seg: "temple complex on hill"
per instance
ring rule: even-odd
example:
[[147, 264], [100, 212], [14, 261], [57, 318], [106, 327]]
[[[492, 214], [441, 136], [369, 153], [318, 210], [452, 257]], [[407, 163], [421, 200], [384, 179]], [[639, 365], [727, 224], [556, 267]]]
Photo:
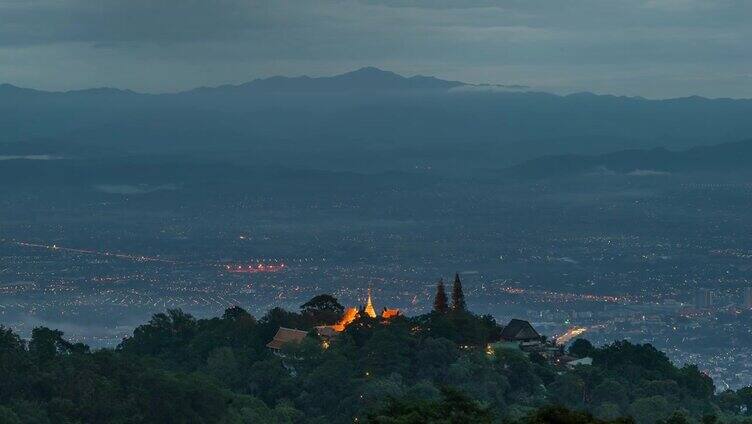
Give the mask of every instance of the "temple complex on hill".
[[[535, 354], [555, 364], [570, 366], [585, 365], [590, 359], [578, 362], [576, 358], [571, 358], [564, 354], [563, 345], [571, 338], [581, 334], [581, 329], [575, 328], [568, 331], [566, 335], [562, 336], [563, 343], [557, 343], [557, 339], [549, 340], [536, 331], [529, 321], [518, 319], [512, 319], [507, 325], [502, 328], [497, 340], [491, 341], [486, 345], [486, 352], [492, 356], [497, 349], [517, 349], [528, 355]], [[369, 287], [365, 305], [346, 308], [337, 322], [333, 324], [316, 326], [315, 331], [322, 340], [322, 346], [328, 347], [330, 342], [340, 333], [346, 330], [349, 325], [360, 318], [369, 318], [385, 324], [402, 313], [399, 309], [385, 308], [378, 313], [373, 301], [372, 294]], [[458, 311], [467, 311], [459, 273], [457, 273], [452, 285], [451, 296], [451, 305], [446, 293], [443, 280], [439, 280], [433, 310], [433, 314], [452, 314]], [[298, 343], [304, 339], [307, 333], [303, 331], [281, 327], [273, 339], [267, 346], [277, 354], [281, 354], [280, 347], [287, 343]], [[472, 346], [459, 346], [466, 349]]]
[[373, 303], [370, 287], [369, 289], [365, 306], [359, 307], [353, 307], [347, 308], [339, 321], [332, 325], [317, 326], [316, 329], [319, 334], [326, 337], [330, 337], [335, 333], [341, 332], [345, 330], [347, 326], [361, 316], [367, 316], [374, 319], [379, 317], [384, 320], [388, 320], [400, 315], [401, 311], [396, 308], [384, 308], [380, 314], [377, 313]]
[[[557, 343], [556, 339], [549, 340], [538, 332], [529, 321], [518, 319], [511, 319], [507, 325], [503, 326], [497, 340], [489, 342], [485, 348], [487, 354], [493, 356], [500, 349], [512, 349], [521, 351], [526, 355], [535, 355], [557, 366], [573, 367], [592, 364], [592, 358], [576, 358], [565, 355], [563, 346], [569, 339], [565, 334], [563, 343]], [[346, 308], [338, 321], [330, 325], [322, 325], [314, 327], [316, 334], [320, 337], [323, 348], [328, 348], [331, 342], [352, 323], [361, 318], [367, 317], [385, 324], [402, 313], [399, 309], [385, 308], [378, 314], [373, 301], [371, 290], [368, 289], [365, 305]], [[463, 311], [466, 307], [459, 274], [456, 274], [452, 289], [452, 301], [450, 306], [445, 292], [443, 280], [439, 280], [437, 287], [437, 293], [434, 303], [434, 313], [443, 314], [449, 314], [455, 311]], [[308, 333], [302, 330], [280, 327], [276, 335], [267, 345], [277, 356], [285, 357], [280, 348], [286, 344], [298, 344], [305, 338]], [[570, 330], [567, 334], [578, 335], [577, 328]], [[462, 349], [473, 348], [463, 344]], [[290, 372], [295, 372], [291, 367]]]

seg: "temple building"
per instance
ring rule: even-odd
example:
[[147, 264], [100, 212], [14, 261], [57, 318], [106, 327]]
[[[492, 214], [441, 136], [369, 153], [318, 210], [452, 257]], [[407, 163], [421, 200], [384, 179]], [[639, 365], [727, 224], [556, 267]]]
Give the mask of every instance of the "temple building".
[[307, 332], [302, 330], [280, 327], [277, 332], [272, 341], [271, 341], [265, 346], [276, 353], [280, 352], [283, 345], [290, 343], [299, 343], [307, 336]]
[[528, 321], [516, 319], [512, 319], [503, 329], [501, 335], [501, 339], [506, 342], [515, 342], [523, 344], [540, 343], [543, 339], [541, 336]]
[[547, 341], [545, 337], [541, 336], [528, 321], [517, 319], [512, 319], [503, 329], [500, 336], [501, 340], [488, 346], [487, 353], [492, 354], [495, 349], [503, 348], [508, 349], [517, 349], [528, 354], [535, 352], [548, 360], [560, 365], [565, 364], [560, 360], [563, 353], [563, 347], [557, 344], [553, 341]]

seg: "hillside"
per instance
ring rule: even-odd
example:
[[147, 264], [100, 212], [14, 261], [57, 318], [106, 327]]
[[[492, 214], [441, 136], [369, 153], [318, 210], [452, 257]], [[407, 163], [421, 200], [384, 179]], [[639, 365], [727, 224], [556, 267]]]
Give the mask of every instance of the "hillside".
[[547, 156], [531, 160], [509, 168], [504, 172], [508, 175], [539, 178], [547, 178], [592, 173], [596, 174], [603, 173], [627, 174], [638, 176], [664, 175], [672, 173], [713, 172], [730, 172], [747, 170], [752, 159], [752, 140], [697, 147], [680, 151], [673, 151], [662, 148], [646, 150], [627, 150], [601, 155], [569, 155]]
[[[61, 332], [44, 328], [35, 329], [28, 343], [7, 329], [0, 328], [0, 423], [99, 422], [128, 423], [346, 423], [355, 421], [377, 423], [429, 423], [498, 422], [527, 423], [558, 422], [587, 423], [615, 422], [653, 424], [660, 422], [733, 422], [752, 410], [750, 388], [715, 395], [712, 381], [693, 366], [677, 367], [651, 345], [634, 345], [624, 340], [596, 349], [584, 340], [576, 341], [562, 358], [592, 358], [592, 365], [566, 366], [562, 361], [497, 340], [511, 335], [489, 317], [445, 307], [418, 317], [371, 318], [362, 313], [349, 323], [345, 331], [333, 338], [318, 335], [315, 326], [334, 323], [344, 310], [336, 299], [323, 295], [301, 306], [299, 314], [274, 308], [258, 320], [239, 307], [229, 308], [221, 318], [197, 319], [176, 309], [156, 315], [113, 350], [90, 351], [87, 346], [66, 341]], [[268, 348], [280, 327], [300, 329], [302, 337], [274, 347], [276, 354]]]

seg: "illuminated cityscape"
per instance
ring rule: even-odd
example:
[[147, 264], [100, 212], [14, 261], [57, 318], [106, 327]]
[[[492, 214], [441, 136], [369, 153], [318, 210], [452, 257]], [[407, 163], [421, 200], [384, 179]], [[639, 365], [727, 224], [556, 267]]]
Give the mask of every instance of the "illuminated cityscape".
[[[464, 187], [449, 198], [440, 191], [428, 197], [404, 186], [366, 198], [352, 192], [296, 198], [296, 216], [249, 224], [246, 216], [270, 216], [276, 205], [291, 202], [282, 189], [269, 196], [218, 204], [212, 211], [198, 203], [167, 219], [151, 216], [145, 211], [167, 211], [159, 195], [122, 196], [90, 192], [79, 208], [49, 192], [44, 203], [56, 205], [56, 215], [45, 214], [45, 225], [32, 226], [44, 212], [31, 206], [39, 201], [6, 196], [5, 216], [0, 250], [0, 318], [25, 336], [38, 324], [61, 328], [73, 339], [95, 346], [114, 346], [138, 324], [157, 312], [177, 307], [200, 316], [215, 316], [231, 305], [240, 305], [257, 315], [278, 305], [293, 310], [316, 294], [330, 293], [347, 305], [365, 305], [364, 288], [370, 287], [379, 302], [411, 316], [430, 310], [436, 279], [461, 272], [468, 304], [479, 313], [490, 313], [501, 323], [513, 318], [528, 319], [541, 333], [564, 342], [583, 336], [597, 344], [623, 339], [654, 344], [680, 363], [696, 363], [715, 378], [718, 388], [751, 385], [746, 355], [752, 354], [750, 296], [752, 284], [747, 265], [751, 253], [737, 234], [749, 234], [746, 202], [730, 208], [724, 216], [686, 214], [670, 232], [660, 228], [678, 212], [702, 208], [730, 192], [746, 197], [747, 186], [714, 185], [707, 187], [684, 181], [644, 181], [639, 184], [668, 196], [628, 195], [585, 203], [568, 195], [565, 183]], [[80, 207], [115, 217], [93, 226], [74, 221]], [[617, 229], [602, 226], [617, 206], [626, 225]], [[123, 213], [140, 214], [140, 233], [116, 217]], [[604, 190], [621, 185], [625, 191], [636, 182], [615, 177]], [[402, 207], [354, 218], [383, 204], [398, 204]], [[506, 197], [531, 189], [529, 200], [508, 203]], [[418, 223], [410, 218], [418, 211], [429, 218]], [[464, 211], [461, 218], [444, 214], [444, 210]], [[180, 194], [189, 205], [196, 193]], [[16, 211], [28, 206], [33, 212], [16, 215]], [[593, 196], [605, 195], [594, 183]]]

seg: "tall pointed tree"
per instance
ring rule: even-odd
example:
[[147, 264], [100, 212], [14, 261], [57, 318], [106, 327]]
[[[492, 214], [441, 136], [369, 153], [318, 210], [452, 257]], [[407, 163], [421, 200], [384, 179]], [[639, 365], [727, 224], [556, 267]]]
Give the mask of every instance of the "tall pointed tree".
[[434, 301], [434, 311], [441, 313], [446, 313], [449, 309], [447, 296], [445, 290], [443, 279], [440, 279], [437, 285], [437, 290], [436, 295]]
[[466, 310], [466, 305], [464, 295], [460, 278], [458, 273], [456, 273], [453, 285], [452, 296], [452, 310]]

